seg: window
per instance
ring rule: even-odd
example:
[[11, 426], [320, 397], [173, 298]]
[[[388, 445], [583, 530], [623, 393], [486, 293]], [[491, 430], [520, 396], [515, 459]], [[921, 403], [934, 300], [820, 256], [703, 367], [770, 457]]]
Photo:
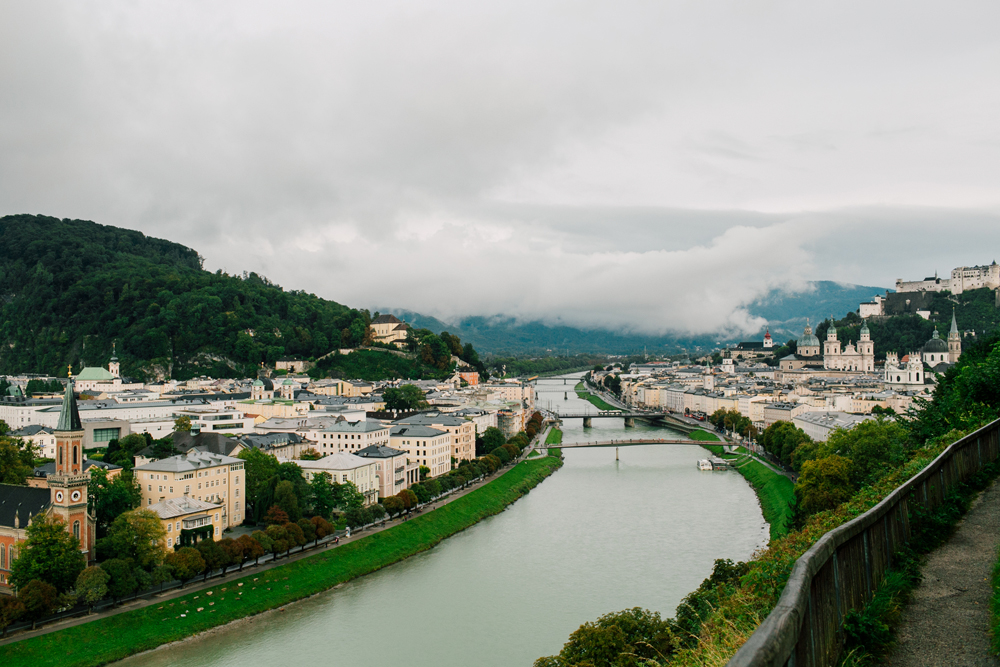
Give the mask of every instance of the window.
[[6, 569], [6, 545], [0, 543], [0, 569]]
[[106, 443], [114, 439], [120, 439], [120, 428], [104, 428], [102, 429], [94, 429], [93, 434], [93, 439], [95, 443]]
[[171, 536], [169, 539], [168, 537], [167, 543], [168, 547], [172, 547], [173, 545], [173, 540]]
[[173, 488], [171, 485], [169, 488], [169, 492], [172, 493], [173, 493]]
[[168, 523], [166, 528], [167, 532], [172, 532], [172, 528], [173, 524], [172, 523]]
[[185, 485], [185, 489], [184, 493], [186, 494], [190, 492], [190, 485]]
[[73, 525], [73, 534], [75, 538], [79, 540], [80, 538], [80, 523], [79, 521], [75, 521]]
[[181, 522], [179, 521], [177, 521], [175, 527], [177, 531], [180, 531], [181, 529]]
[[152, 485], [150, 485], [152, 484], [148, 485], [148, 491], [151, 492], [152, 490]]
[[149, 498], [147, 504], [148, 505], [152, 505], [152, 500], [153, 499]]
[[77, 465], [78, 463], [78, 449], [75, 445], [73, 448], [73, 465]]
[[215, 521], [219, 521], [219, 513], [216, 513], [215, 516]]

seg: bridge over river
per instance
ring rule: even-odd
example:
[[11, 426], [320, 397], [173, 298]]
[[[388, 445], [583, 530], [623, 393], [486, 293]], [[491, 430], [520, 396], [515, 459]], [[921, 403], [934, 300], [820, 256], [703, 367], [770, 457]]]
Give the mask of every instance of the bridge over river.
[[[638, 445], [700, 445], [701, 441], [689, 439], [675, 438], [640, 438], [636, 439], [614, 439], [602, 441], [579, 442], [563, 443], [557, 446], [561, 449], [589, 447], [616, 447]], [[726, 444], [720, 441], [712, 444]]]
[[625, 427], [634, 427], [636, 419], [645, 420], [655, 424], [664, 425], [687, 432], [697, 429], [702, 427], [683, 421], [667, 411], [639, 411], [623, 409], [619, 410], [608, 410], [573, 412], [553, 412], [560, 420], [575, 419], [582, 419], [584, 428], [592, 428], [592, 420], [609, 418], [624, 419]]

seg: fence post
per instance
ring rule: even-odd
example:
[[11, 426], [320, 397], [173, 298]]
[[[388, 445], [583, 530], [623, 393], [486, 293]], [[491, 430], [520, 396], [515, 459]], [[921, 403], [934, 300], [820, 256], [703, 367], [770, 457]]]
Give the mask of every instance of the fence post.
[[863, 533], [863, 545], [865, 560], [865, 564], [867, 591], [866, 602], [873, 597], [873, 587], [869, 538], [870, 529], [866, 528]]

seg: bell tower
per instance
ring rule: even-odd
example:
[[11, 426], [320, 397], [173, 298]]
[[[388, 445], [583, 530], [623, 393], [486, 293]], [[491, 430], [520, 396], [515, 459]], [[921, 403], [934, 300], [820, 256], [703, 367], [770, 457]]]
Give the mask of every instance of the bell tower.
[[961, 336], [958, 329], [954, 308], [953, 311], [953, 317], [950, 331], [948, 337], [949, 361], [953, 364], [957, 362], [961, 355]]
[[51, 494], [52, 513], [64, 522], [69, 532], [79, 539], [82, 551], [88, 561], [92, 561], [93, 523], [88, 513], [88, 492], [89, 475], [84, 472], [83, 447], [84, 433], [75, 398], [72, 377], [69, 377], [58, 423], [54, 431], [56, 446], [55, 474], [48, 477], [48, 484]]
[[113, 341], [113, 347], [112, 356], [108, 367], [108, 371], [115, 377], [120, 377], [120, 364], [116, 354], [116, 346]]

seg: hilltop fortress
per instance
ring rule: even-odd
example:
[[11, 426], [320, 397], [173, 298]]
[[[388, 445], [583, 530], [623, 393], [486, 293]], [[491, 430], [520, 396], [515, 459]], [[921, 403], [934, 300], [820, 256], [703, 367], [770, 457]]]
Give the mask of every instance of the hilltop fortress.
[[929, 291], [933, 292], [948, 291], [956, 295], [960, 294], [964, 291], [986, 287], [993, 289], [1000, 287], [1000, 267], [995, 260], [989, 265], [966, 267], [958, 267], [952, 270], [949, 278], [941, 278], [936, 275], [919, 281], [905, 281], [897, 279], [895, 288], [897, 292], [916, 292]]

